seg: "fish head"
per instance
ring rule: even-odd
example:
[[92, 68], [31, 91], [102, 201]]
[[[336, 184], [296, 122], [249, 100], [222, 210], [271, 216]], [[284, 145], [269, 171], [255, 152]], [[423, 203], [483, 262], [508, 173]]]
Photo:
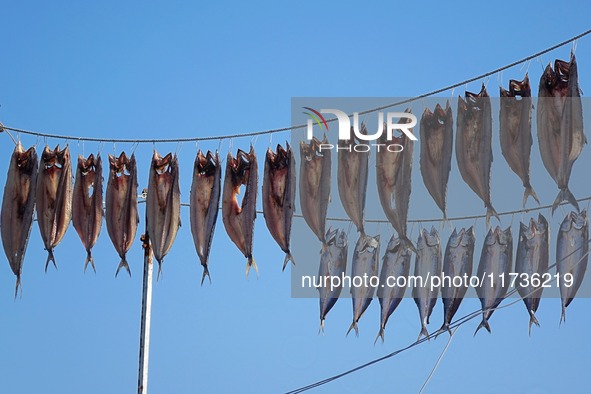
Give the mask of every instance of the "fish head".
[[430, 233], [426, 228], [422, 229], [419, 235], [419, 239], [417, 243], [417, 248], [420, 249], [423, 247], [430, 247], [438, 245], [440, 242], [439, 236], [437, 230], [432, 226]]
[[586, 209], [585, 209], [575, 216], [573, 223], [574, 227], [578, 230], [580, 230], [587, 226], [587, 213]]
[[78, 155], [78, 158], [77, 167], [83, 176], [87, 176], [90, 172], [90, 174], [94, 174], [96, 172], [98, 160], [95, 160], [94, 154], [90, 154], [86, 160], [82, 155]]
[[42, 164], [41, 169], [51, 175], [52, 175], [61, 171], [64, 165], [68, 163], [70, 159], [70, 154], [68, 145], [61, 151], [58, 144], [53, 151], [47, 146], [45, 148], [42, 154], [41, 161]]
[[457, 248], [459, 246], [465, 231], [463, 227], [458, 234], [456, 228], [454, 228], [452, 233], [449, 238], [448, 242], [449, 246], [453, 248]]
[[215, 174], [219, 167], [219, 155], [216, 151], [215, 157], [209, 150], [205, 156], [202, 151], [199, 151], [196, 157], [195, 162], [195, 169], [198, 174], [202, 176], [209, 177], [215, 175]]
[[346, 233], [342, 230], [338, 229], [333, 230], [331, 226], [326, 233], [326, 245], [331, 246], [335, 246], [339, 248], [343, 248], [347, 246], [347, 237]]
[[511, 226], [507, 227], [505, 230], [501, 230], [497, 225], [498, 233], [498, 240], [499, 244], [504, 245], [512, 245], [512, 235]]
[[34, 147], [30, 147], [26, 152], [19, 141], [14, 150], [13, 156], [16, 162], [16, 164], [20, 171], [24, 173], [30, 173], [36, 169], [37, 160], [37, 156], [36, 151]]
[[578, 214], [574, 211], [572, 211], [566, 215], [560, 227], [559, 231], [563, 232], [567, 232], [571, 231], [572, 227], [578, 230], [582, 229], [587, 223], [587, 219], [586, 210], [584, 210]]

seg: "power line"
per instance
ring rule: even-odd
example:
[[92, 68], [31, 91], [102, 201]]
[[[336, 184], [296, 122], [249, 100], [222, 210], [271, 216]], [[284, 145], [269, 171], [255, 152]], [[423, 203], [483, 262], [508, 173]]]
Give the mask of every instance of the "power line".
[[[162, 139], [121, 139], [72, 136], [39, 132], [22, 129], [6, 126], [0, 126], [0, 133], [4, 129], [14, 131], [19, 133], [41, 137], [77, 141], [103, 142], [136, 143], [172, 143], [193, 142], [213, 140], [220, 140], [256, 136], [296, 130], [306, 128], [307, 124], [299, 124], [301, 125], [290, 126], [260, 131], [247, 132], [215, 136]], [[409, 103], [447, 91], [490, 76], [520, 64], [524, 63], [579, 39], [591, 33], [590, 29], [557, 44], [519, 60], [485, 73], [451, 85], [425, 93], [415, 97], [359, 112], [362, 115]], [[335, 122], [336, 118], [325, 120], [328, 122]]]

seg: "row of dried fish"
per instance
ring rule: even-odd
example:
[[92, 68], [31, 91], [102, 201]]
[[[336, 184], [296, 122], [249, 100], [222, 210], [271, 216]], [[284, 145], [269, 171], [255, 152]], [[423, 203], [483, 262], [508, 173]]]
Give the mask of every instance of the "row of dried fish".
[[[549, 226], [544, 216], [540, 214], [537, 220], [531, 219], [529, 224], [521, 223], [514, 267], [513, 262], [513, 239], [510, 227], [504, 230], [499, 227], [489, 229], [483, 244], [477, 271], [478, 278], [487, 278], [488, 282], [481, 284], [475, 288], [482, 307], [482, 320], [475, 332], [483, 327], [490, 332], [489, 320], [495, 310], [506, 297], [511, 284], [511, 272], [526, 278], [542, 278], [549, 270]], [[472, 274], [475, 240], [473, 228], [453, 230], [442, 257], [440, 238], [436, 229], [420, 231], [416, 247], [413, 278], [424, 278], [423, 286], [413, 286], [412, 295], [418, 308], [421, 326], [420, 336], [429, 336], [427, 326], [441, 290], [444, 318], [440, 331], [449, 331], [455, 315], [470, 285], [468, 280], [459, 285], [444, 281], [438, 286], [427, 285], [429, 277], [442, 277], [443, 273], [449, 277], [471, 278]], [[352, 286], [353, 321], [347, 333], [353, 329], [357, 332], [357, 323], [373, 299], [376, 288], [381, 310], [380, 326], [378, 337], [383, 339], [387, 321], [403, 299], [407, 286], [388, 285], [388, 278], [405, 278], [404, 283], [409, 283], [412, 251], [409, 245], [393, 235], [383, 256], [378, 285], [370, 285], [367, 280], [360, 286]], [[565, 317], [566, 309], [575, 296], [582, 283], [588, 263], [589, 239], [587, 213], [584, 209], [581, 213], [572, 212], [566, 216], [561, 225], [557, 236], [556, 271], [559, 275], [558, 284], [562, 301], [561, 322]], [[331, 281], [330, 277], [342, 278], [347, 268], [348, 241], [345, 231], [329, 229], [322, 251], [318, 276], [322, 285], [318, 287], [320, 299], [320, 323], [323, 331], [325, 318], [342, 293], [344, 281]], [[352, 259], [351, 277], [376, 277], [378, 273], [380, 243], [379, 238], [361, 234], [356, 244]], [[523, 300], [530, 317], [529, 326], [539, 325], [536, 314], [546, 280], [516, 280], [514, 286]], [[565, 273], [572, 275], [572, 280], [564, 280]], [[336, 282], [340, 286], [325, 286]]]

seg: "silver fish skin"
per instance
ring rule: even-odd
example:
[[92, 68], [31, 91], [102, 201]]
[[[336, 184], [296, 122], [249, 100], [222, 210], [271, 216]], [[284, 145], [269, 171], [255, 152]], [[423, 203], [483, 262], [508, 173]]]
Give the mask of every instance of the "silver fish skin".
[[490, 195], [490, 170], [493, 159], [492, 148], [492, 119], [490, 98], [483, 83], [481, 90], [478, 94], [466, 91], [465, 100], [458, 96], [457, 127], [455, 145], [456, 157], [461, 176], [468, 186], [481, 198], [487, 210], [486, 215], [487, 225], [490, 221], [490, 217], [494, 215], [500, 221], [499, 217], [492, 205]]
[[302, 213], [307, 224], [318, 238], [321, 242], [325, 242], [325, 228], [328, 205], [330, 201], [331, 169], [331, 151], [327, 149], [320, 151], [321, 145], [329, 143], [325, 135], [322, 142], [314, 137], [308, 145], [303, 141], [300, 142], [300, 169], [299, 192], [300, 202]]
[[[448, 241], [445, 251], [443, 261], [443, 273], [451, 278], [457, 277], [468, 278], [472, 276], [473, 268], [473, 259], [475, 243], [475, 236], [473, 227], [472, 226], [467, 229], [461, 228], [459, 232], [454, 229]], [[444, 321], [440, 331], [446, 330], [451, 333], [450, 325], [468, 289], [468, 286], [455, 286], [444, 281], [441, 287], [444, 315]]]
[[[484, 242], [477, 272], [478, 278], [484, 278], [484, 282], [476, 290], [477, 294], [480, 299], [482, 308], [483, 319], [475, 331], [474, 336], [483, 326], [490, 334], [491, 330], [488, 321], [493, 313], [505, 297], [510, 284], [509, 275], [512, 269], [513, 249], [513, 241], [510, 227], [503, 231], [498, 225], [494, 230], [490, 227]], [[504, 276], [504, 280], [500, 279]]]
[[579, 206], [568, 185], [573, 164], [579, 156], [587, 141], [583, 129], [582, 105], [578, 83], [578, 70], [575, 56], [572, 52], [570, 62], [556, 59], [553, 70], [551, 64], [547, 66], [540, 80], [537, 109], [537, 120], [538, 140], [542, 159], [544, 166], [559, 188], [559, 193], [552, 206], [552, 214], [562, 201], [567, 201], [579, 211]]
[[330, 277], [337, 277], [342, 278], [346, 270], [348, 250], [348, 241], [346, 232], [339, 229], [329, 229], [325, 237], [327, 243], [323, 243], [320, 260], [318, 277], [322, 280], [322, 285], [317, 288], [319, 292], [320, 318], [320, 330], [324, 333], [324, 322], [328, 313], [338, 300], [343, 288], [343, 284], [342, 280], [338, 282], [339, 286], [331, 287]]
[[[566, 309], [570, 304], [574, 298], [584, 278], [588, 263], [589, 241], [589, 233], [587, 212], [584, 208], [579, 214], [572, 212], [566, 216], [561, 225], [559, 231], [557, 238], [557, 248], [556, 252], [557, 272], [560, 276], [559, 284], [562, 303], [562, 312], [560, 322], [565, 321]], [[566, 274], [572, 274], [572, 279], [571, 286], [567, 286], [568, 283], [563, 279]]]
[[385, 328], [389, 318], [403, 299], [406, 290], [406, 286], [399, 287], [388, 283], [388, 278], [397, 278], [402, 277], [408, 279], [410, 270], [412, 250], [401, 243], [397, 237], [392, 236], [388, 244], [382, 260], [382, 265], [377, 293], [381, 309], [381, 314], [380, 329], [375, 342], [380, 338], [384, 341]]
[[148, 188], [146, 202], [146, 226], [154, 256], [159, 263], [158, 276], [161, 274], [161, 270], [164, 257], [168, 254], [175, 240], [178, 230], [181, 226], [180, 213], [180, 202], [179, 169], [177, 156], [170, 153], [163, 157], [154, 150], [149, 173]]
[[[412, 167], [413, 157], [413, 148], [414, 144], [412, 140], [404, 135], [397, 136], [393, 136], [392, 140], [388, 140], [386, 133], [383, 133], [377, 143], [383, 144], [381, 149], [376, 154], [376, 169], [377, 187], [378, 193], [382, 207], [386, 216], [396, 231], [401, 242], [406, 244], [414, 251], [416, 250], [412, 242], [407, 235], [407, 221], [411, 190]], [[404, 149], [400, 152], [390, 152], [387, 147], [391, 145], [400, 145]], [[411, 113], [411, 109], [406, 109], [404, 112]], [[408, 123], [407, 120], [401, 120], [400, 122]]]
[[218, 152], [212, 154], [209, 150], [205, 156], [199, 149], [194, 163], [193, 176], [190, 195], [190, 220], [191, 230], [196, 250], [203, 268], [203, 273], [201, 281], [201, 286], [206, 276], [211, 279], [209, 272], [209, 255], [218, 215], [221, 192], [221, 166]]
[[116, 271], [115, 276], [117, 276], [121, 268], [124, 268], [131, 277], [131, 272], [126, 259], [126, 254], [131, 247], [134, 241], [139, 221], [137, 196], [138, 196], [137, 166], [134, 154], [128, 159], [124, 151], [117, 157], [110, 155], [108, 156], [109, 162], [109, 174], [107, 184], [105, 200], [105, 220], [108, 234], [121, 260]]
[[[227, 233], [230, 238], [247, 259], [246, 272], [247, 277], [251, 267], [254, 268], [258, 276], [258, 269], [252, 253], [252, 249], [256, 214], [256, 203], [258, 183], [258, 167], [256, 155], [252, 145], [248, 154], [239, 149], [235, 159], [229, 151], [227, 158], [222, 198], [222, 218]], [[236, 197], [240, 192], [240, 185], [245, 185], [245, 192], [240, 207]]]
[[[340, 200], [347, 215], [356, 227], [359, 233], [364, 234], [364, 214], [367, 190], [369, 155], [369, 151], [365, 152], [357, 152], [354, 147], [358, 145], [356, 138], [352, 138], [349, 140], [339, 140], [338, 163], [337, 175], [338, 179], [338, 188]], [[362, 134], [367, 134], [363, 123], [361, 129]], [[353, 128], [351, 128], [351, 135], [353, 135]]]
[[262, 191], [262, 197], [263, 213], [268, 230], [282, 250], [286, 255], [283, 264], [283, 271], [290, 260], [295, 266], [295, 261], [291, 255], [290, 246], [290, 239], [292, 220], [295, 207], [296, 179], [296, 165], [294, 156], [290, 146], [286, 143], [286, 150], [281, 145], [277, 145], [276, 153], [269, 148], [266, 153], [263, 182]]
[[85, 248], [87, 255], [85, 262], [84, 271], [90, 263], [95, 273], [96, 271], [93, 258], [91, 252], [92, 248], [96, 243], [101, 231], [103, 215], [103, 187], [102, 160], [99, 154], [95, 159], [93, 153], [86, 159], [79, 155], [78, 158], [76, 174], [73, 193], [72, 222], [75, 229]]
[[[548, 272], [549, 254], [549, 226], [547, 220], [543, 215], [539, 214], [537, 221], [532, 218], [530, 220], [529, 226], [520, 222], [520, 230], [515, 263], [515, 273], [519, 275], [515, 283], [515, 286], [523, 300], [530, 317], [529, 324], [529, 332], [531, 335], [531, 330], [532, 324], [540, 326], [535, 314], [538, 308], [543, 289], [541, 285], [544, 281], [542, 275]], [[531, 278], [536, 278], [540, 280], [538, 286], [534, 286]]]
[[53, 150], [46, 146], [42, 154], [40, 162], [36, 188], [36, 210], [39, 228], [45, 248], [48, 252], [48, 256], [45, 266], [45, 271], [51, 261], [57, 269], [53, 253], [54, 248], [60, 243], [68, 228], [72, 214], [72, 171], [69, 146], [60, 151], [59, 145]]
[[432, 227], [430, 232], [425, 229], [421, 230], [417, 243], [417, 252], [415, 262], [414, 276], [423, 278], [423, 286], [415, 286], [412, 291], [412, 295], [418, 308], [421, 325], [421, 329], [417, 341], [424, 335], [429, 336], [426, 326], [429, 322], [430, 316], [436, 303], [439, 292], [439, 287], [434, 286], [431, 289], [431, 277], [441, 277], [442, 273], [442, 259], [439, 234], [436, 229]]
[[429, 193], [443, 214], [444, 220], [446, 217], [446, 195], [449, 176], [451, 169], [451, 164], [453, 144], [453, 114], [448, 100], [444, 110], [438, 103], [433, 112], [426, 108], [421, 118], [420, 125], [420, 169], [423, 181]]
[[533, 107], [529, 79], [527, 73], [522, 81], [509, 80], [509, 91], [500, 86], [500, 141], [502, 154], [512, 170], [521, 180], [525, 189], [522, 202], [524, 208], [528, 198], [531, 195], [537, 203], [541, 204], [530, 182], [530, 162], [531, 148], [533, 141], [531, 130], [532, 113]]
[[10, 160], [3, 196], [2, 207], [0, 213], [0, 225], [2, 244], [10, 266], [16, 277], [15, 296], [16, 299], [21, 282], [22, 268], [30, 233], [32, 228], [35, 203], [35, 189], [38, 172], [38, 159], [36, 151], [33, 146], [26, 151], [18, 141]]
[[353, 321], [347, 332], [347, 336], [352, 329], [358, 337], [358, 324], [359, 320], [371, 302], [373, 298], [376, 288], [370, 284], [370, 278], [374, 277], [377, 278], [379, 266], [380, 235], [374, 237], [361, 233], [354, 251], [352, 262], [352, 278], [367, 278], [366, 283], [361, 286], [351, 286], [351, 290], [353, 309]]

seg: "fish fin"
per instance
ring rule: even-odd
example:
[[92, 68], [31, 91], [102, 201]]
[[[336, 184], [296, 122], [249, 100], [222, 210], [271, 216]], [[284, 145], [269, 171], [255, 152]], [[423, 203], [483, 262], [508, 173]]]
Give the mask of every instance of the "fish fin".
[[380, 337], [382, 341], [382, 343], [384, 343], [384, 339], [385, 331], [383, 327], [381, 327], [374, 342], [374, 347]]
[[533, 311], [530, 310], [529, 313], [530, 313], [529, 328], [529, 334], [531, 337], [531, 332], [532, 324], [534, 324], [539, 327], [540, 327], [540, 325]]
[[486, 208], [487, 210], [486, 215], [486, 219], [487, 227], [490, 223], [490, 219], [493, 215], [499, 222], [501, 221], [499, 216], [498, 214], [492, 205], [492, 204], [488, 203], [490, 204], [486, 204]]
[[421, 330], [417, 339], [418, 342], [420, 340], [422, 336], [429, 338], [429, 334], [427, 329], [425, 325], [422, 325]]
[[203, 265], [203, 272], [201, 282], [201, 287], [203, 284], [206, 276], [207, 276], [209, 280], [210, 285], [211, 283], [211, 279], [209, 271], [207, 265]]
[[246, 275], [247, 279], [251, 268], [254, 268], [257, 275], [257, 280], [259, 276], [259, 274], [258, 267], [252, 255], [248, 257], [247, 256]]
[[576, 199], [570, 190], [567, 187], [560, 190], [553, 204], [552, 205], [552, 213], [553, 215], [555, 211], [558, 206], [559, 206], [561, 202], [566, 201], [575, 207], [578, 213], [580, 211], [578, 203]]
[[282, 271], [284, 271], [286, 267], [288, 262], [289, 262], [290, 260], [295, 267], [295, 261], [293, 257], [290, 252], [287, 252], [284, 261]]
[[87, 251], [87, 256], [84, 267], [84, 272], [86, 272], [87, 267], [89, 263], [90, 263], [92, 267], [95, 274], [96, 274], [96, 271], [93, 258], [91, 254], [91, 251]]
[[53, 253], [53, 250], [49, 249], [51, 250], [48, 250], [48, 256], [46, 262], [45, 269], [45, 271], [46, 273], [49, 265], [50, 260], [51, 261], [56, 269], [57, 271], [57, 267]]
[[347, 337], [348, 335], [352, 329], [354, 330], [357, 337], [359, 336], [357, 321], [353, 321], [346, 334]]
[[484, 328], [490, 333], [491, 333], [491, 329], [487, 320], [485, 319], [484, 318], [477, 328], [474, 334], [474, 336], [476, 335], [478, 331], [482, 328]]
[[131, 273], [130, 268], [126, 260], [124, 259], [122, 259], [116, 271], [115, 276], [116, 278], [121, 268], [125, 268], [131, 278]]
[[526, 186], [524, 192], [523, 199], [522, 204], [523, 202], [523, 207], [525, 208], [527, 200], [529, 196], [533, 197], [534, 199], [538, 204], [539, 205], [541, 204], [539, 199], [532, 186], [530, 185], [528, 186]]

